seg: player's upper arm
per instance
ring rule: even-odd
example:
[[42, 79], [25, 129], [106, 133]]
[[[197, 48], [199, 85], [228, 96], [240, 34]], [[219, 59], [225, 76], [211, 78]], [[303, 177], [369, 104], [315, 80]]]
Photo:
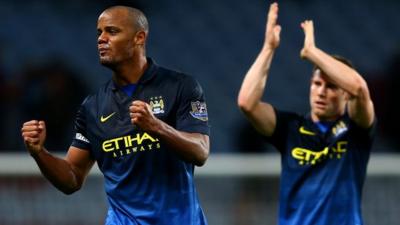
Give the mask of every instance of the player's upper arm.
[[242, 112], [244, 113], [251, 123], [256, 129], [259, 132], [264, 135], [269, 137], [270, 136], [274, 133], [276, 126], [276, 114], [274, 109], [272, 105], [268, 103], [263, 102], [259, 102], [251, 109], [241, 108]]
[[193, 77], [186, 75], [182, 75], [181, 85], [178, 91], [178, 104], [176, 112], [176, 125], [175, 129], [180, 131], [184, 131], [190, 133], [201, 133], [209, 136], [210, 128], [208, 122], [208, 115], [206, 102], [204, 93], [202, 88], [200, 84]]
[[375, 115], [373, 103], [370, 97], [370, 94], [366, 83], [363, 79], [363, 82], [360, 82], [359, 87], [358, 87], [355, 95], [350, 96], [350, 99], [348, 105], [348, 112], [350, 117], [355, 123], [361, 127], [365, 128], [369, 128], [372, 124], [374, 120]]
[[72, 146], [69, 149], [65, 159], [69, 164], [80, 186], [82, 185], [89, 172], [93, 165], [95, 161], [90, 154], [90, 151]]

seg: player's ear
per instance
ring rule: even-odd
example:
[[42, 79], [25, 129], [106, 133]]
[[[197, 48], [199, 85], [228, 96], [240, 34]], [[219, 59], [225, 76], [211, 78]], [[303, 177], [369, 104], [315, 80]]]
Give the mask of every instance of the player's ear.
[[140, 45], [144, 45], [146, 41], [147, 37], [147, 32], [143, 31], [138, 31], [135, 35], [135, 44]]

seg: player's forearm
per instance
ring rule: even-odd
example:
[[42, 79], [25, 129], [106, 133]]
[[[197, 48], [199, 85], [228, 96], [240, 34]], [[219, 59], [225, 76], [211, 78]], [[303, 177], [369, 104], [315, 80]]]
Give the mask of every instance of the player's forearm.
[[175, 129], [169, 125], [161, 121], [159, 128], [156, 132], [156, 135], [173, 150], [183, 159], [188, 162], [195, 164], [196, 166], [200, 166], [204, 165], [208, 157], [209, 153], [209, 139], [207, 135], [196, 133], [190, 133], [179, 131]]
[[42, 150], [37, 154], [32, 155], [40, 169], [42, 173], [55, 187], [61, 191], [66, 194], [70, 194], [74, 192], [80, 188], [81, 184], [79, 184], [78, 180], [71, 167], [68, 162], [64, 160], [54, 156], [46, 150]]
[[274, 49], [266, 48], [262, 50], [253, 64], [250, 68], [245, 77], [240, 90], [238, 97], [238, 105], [241, 110], [248, 112], [252, 111], [255, 107], [261, 100], [266, 84], [270, 67], [274, 52]]
[[358, 74], [356, 70], [337, 60], [320, 49], [316, 47], [307, 50], [306, 57], [307, 59], [319, 67], [332, 81], [334, 83], [355, 97], [365, 95], [365, 91], [368, 91], [367, 85], [364, 79]]

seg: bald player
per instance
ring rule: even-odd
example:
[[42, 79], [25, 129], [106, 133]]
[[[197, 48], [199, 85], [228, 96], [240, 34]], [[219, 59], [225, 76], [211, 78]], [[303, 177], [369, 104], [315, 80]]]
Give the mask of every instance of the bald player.
[[36, 162], [44, 176], [57, 188], [66, 194], [70, 194], [80, 189], [95, 161], [104, 176], [104, 186], [109, 206], [105, 225], [146, 225], [150, 224], [169, 225], [202, 225], [207, 223], [198, 199], [193, 180], [194, 168], [205, 164], [209, 154], [209, 130], [207, 109], [202, 89], [196, 80], [190, 76], [159, 66], [151, 58], [146, 57], [145, 46], [149, 28], [145, 15], [137, 9], [123, 6], [115, 6], [105, 10], [98, 18], [97, 29], [97, 40], [100, 63], [113, 71], [112, 78], [94, 94], [87, 97], [78, 110], [75, 123], [75, 136], [65, 158], [58, 158], [47, 151], [44, 146], [46, 135], [45, 121], [33, 120], [24, 123], [21, 131], [27, 149]]

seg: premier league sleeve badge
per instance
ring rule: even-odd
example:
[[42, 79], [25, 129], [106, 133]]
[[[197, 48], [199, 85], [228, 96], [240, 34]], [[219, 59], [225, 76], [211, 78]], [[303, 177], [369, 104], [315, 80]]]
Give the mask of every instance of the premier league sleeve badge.
[[191, 116], [199, 120], [204, 121], [208, 121], [208, 115], [207, 111], [206, 104], [205, 102], [195, 101], [196, 102], [191, 102], [191, 106], [192, 110], [190, 112]]

